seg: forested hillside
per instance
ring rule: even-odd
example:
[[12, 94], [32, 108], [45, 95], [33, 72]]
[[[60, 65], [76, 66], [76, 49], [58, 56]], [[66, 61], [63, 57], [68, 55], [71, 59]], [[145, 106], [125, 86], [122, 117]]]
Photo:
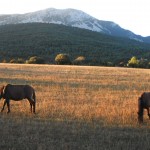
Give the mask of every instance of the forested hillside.
[[109, 36], [99, 33], [73, 27], [69, 27], [61, 25], [52, 24], [36, 23], [28, 24], [21, 24], [0, 26], [0, 61], [4, 60], [9, 61], [14, 58], [21, 58], [26, 60], [33, 56], [38, 56], [43, 58], [48, 63], [55, 63], [55, 58], [57, 54], [61, 53], [68, 54], [72, 61], [79, 56], [84, 56], [86, 60], [86, 65], [104, 65], [110, 63], [117, 65], [121, 62], [127, 62], [132, 56], [136, 56], [138, 58], [150, 59], [150, 44], [143, 43], [128, 39]]

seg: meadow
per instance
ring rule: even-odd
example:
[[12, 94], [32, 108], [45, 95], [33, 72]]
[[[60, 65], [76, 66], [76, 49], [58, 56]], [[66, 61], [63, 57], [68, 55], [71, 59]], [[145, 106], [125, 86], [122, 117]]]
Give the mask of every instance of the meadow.
[[[0, 112], [0, 149], [13, 150], [92, 150], [137, 150], [143, 149], [145, 150], [150, 148], [150, 122], [145, 111], [144, 116], [144, 125], [139, 125], [137, 121], [137, 110], [138, 112], [137, 101], [138, 97], [145, 91], [150, 91], [150, 70], [141, 69], [98, 67], [74, 66], [41, 65], [32, 65], [4, 64], [0, 64], [0, 85], [13, 84], [28, 84], [34, 87], [37, 99], [36, 114], [31, 114], [29, 104], [27, 100], [17, 102], [13, 101], [10, 101], [11, 113], [7, 115], [7, 106], [2, 114]], [[3, 100], [0, 100], [0, 108], [2, 108]]]

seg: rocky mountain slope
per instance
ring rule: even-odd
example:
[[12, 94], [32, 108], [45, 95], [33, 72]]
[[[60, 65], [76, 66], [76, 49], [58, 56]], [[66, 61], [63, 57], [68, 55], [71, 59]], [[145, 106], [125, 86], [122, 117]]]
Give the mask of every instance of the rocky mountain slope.
[[130, 31], [122, 28], [117, 24], [113, 22], [99, 20], [87, 14], [82, 11], [73, 9], [60, 9], [50, 8], [48, 9], [42, 10], [30, 13], [22, 14], [2, 15], [0, 15], [0, 25], [12, 24], [31, 23], [49, 23], [62, 24], [68, 26], [77, 27], [86, 29], [94, 31], [103, 33], [108, 35], [124, 37], [132, 39], [143, 42], [147, 42], [150, 43], [150, 37], [143, 37], [139, 35], [137, 35]]

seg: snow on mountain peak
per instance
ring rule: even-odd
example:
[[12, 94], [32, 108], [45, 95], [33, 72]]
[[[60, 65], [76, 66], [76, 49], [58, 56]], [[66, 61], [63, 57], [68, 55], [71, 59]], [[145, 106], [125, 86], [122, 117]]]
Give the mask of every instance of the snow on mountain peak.
[[[47, 9], [38, 11], [30, 13], [23, 14], [7, 15], [0, 15], [0, 25], [10, 24], [29, 23], [37, 22], [40, 23], [49, 23], [62, 24], [68, 26], [77, 27], [86, 29], [94, 31], [100, 32], [111, 35], [131, 38], [131, 36], [129, 37], [129, 35], [131, 32], [120, 27], [120, 26], [113, 22], [107, 21], [102, 21], [95, 18], [91, 16], [80, 10], [72, 9], [61, 9], [49, 8]], [[135, 35], [133, 32], [132, 35], [132, 39], [136, 39], [141, 40], [141, 36]]]

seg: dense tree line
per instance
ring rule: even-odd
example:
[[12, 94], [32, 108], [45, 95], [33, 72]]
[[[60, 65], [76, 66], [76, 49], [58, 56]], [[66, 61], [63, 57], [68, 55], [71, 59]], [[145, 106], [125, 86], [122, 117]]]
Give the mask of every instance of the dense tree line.
[[[142, 58], [138, 59], [136, 58], [138, 57], [134, 56], [132, 57], [126, 62], [121, 62], [117, 64], [113, 64], [115, 63], [108, 61], [110, 62], [101, 63], [100, 66], [110, 66], [115, 67], [115, 66], [119, 67], [123, 67], [138, 68], [150, 68], [150, 60]], [[71, 60], [70, 56], [67, 54], [58, 54], [57, 56], [56, 54], [55, 60], [55, 64], [62, 65], [91, 65], [89, 60], [88, 62], [87, 60], [84, 56], [80, 56], [73, 60]], [[46, 60], [44, 58], [36, 56], [32, 56], [34, 57], [30, 57], [28, 60], [24, 60], [23, 58], [12, 59], [8, 62], [5, 59], [1, 62], [3, 63], [11, 63], [28, 64], [47, 64]]]
[[107, 66], [116, 66], [120, 65], [121, 66], [127, 65], [129, 60], [134, 56], [138, 58], [142, 58], [150, 60], [150, 44], [140, 42], [123, 38], [114, 37], [91, 31], [83, 29], [68, 27], [61, 25], [50, 24], [36, 23], [31, 24], [26, 24], [10, 25], [0, 26], [0, 62], [23, 63], [43, 63], [54, 64], [58, 63], [55, 59], [57, 55], [62, 54], [67, 54], [70, 60], [70, 64], [87, 65], [98, 65], [98, 66], [102, 65]]

